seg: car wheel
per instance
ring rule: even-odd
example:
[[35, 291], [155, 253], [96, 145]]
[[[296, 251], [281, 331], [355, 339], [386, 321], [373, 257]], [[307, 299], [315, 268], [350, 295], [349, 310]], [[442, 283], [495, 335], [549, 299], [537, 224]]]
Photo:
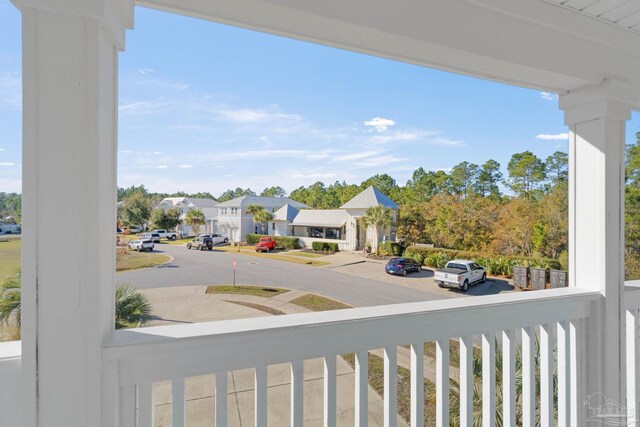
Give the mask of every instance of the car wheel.
[[417, 271], [417, 272], [421, 272], [422, 271], [422, 267], [420, 266], [418, 266]]
[[175, 241], [176, 240], [176, 236], [174, 235], [173, 234], [170, 238], [170, 240]]
[[407, 275], [407, 271], [403, 269], [401, 275], [402, 273], [403, 278], [404, 277]]
[[223, 242], [224, 243], [228, 243], [229, 239], [228, 241], [228, 238], [225, 238]]
[[187, 249], [189, 249], [190, 250], [192, 246], [190, 245], [192, 244], [187, 244]]
[[462, 292], [467, 292], [468, 290], [469, 284], [468, 286], [468, 282], [466, 279], [463, 283], [463, 284], [461, 288]]
[[439, 288], [444, 288], [444, 285], [440, 283], [437, 284]]
[[481, 280], [481, 283], [485, 283], [486, 281], [486, 273], [484, 273]]
[[199, 250], [200, 249], [202, 251], [207, 247], [203, 246], [200, 246]]

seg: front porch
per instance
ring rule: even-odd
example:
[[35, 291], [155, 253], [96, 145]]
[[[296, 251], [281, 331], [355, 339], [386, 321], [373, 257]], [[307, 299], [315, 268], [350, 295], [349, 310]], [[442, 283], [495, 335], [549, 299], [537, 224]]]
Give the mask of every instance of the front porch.
[[[24, 122], [22, 298], [23, 304], [23, 342], [0, 344], [0, 426], [155, 426], [153, 383], [170, 380], [172, 425], [185, 426], [185, 378], [215, 374], [215, 407], [210, 416], [218, 427], [227, 425], [227, 372], [253, 368], [255, 427], [268, 426], [267, 372], [270, 365], [289, 363], [291, 426], [302, 426], [304, 410], [304, 361], [322, 358], [322, 425], [337, 426], [337, 355], [355, 352], [354, 405], [353, 426], [367, 426], [367, 352], [381, 348], [384, 356], [384, 426], [397, 425], [397, 346], [408, 346], [411, 353], [411, 426], [424, 425], [423, 342], [437, 341], [436, 404], [438, 426], [473, 424], [474, 394], [481, 394], [482, 425], [537, 425], [579, 426], [613, 420], [621, 425], [637, 424], [640, 376], [638, 366], [640, 292], [635, 284], [624, 285], [624, 127], [632, 109], [638, 108], [640, 81], [640, 5], [629, 1], [621, 18], [610, 19], [562, 1], [435, 0], [395, 4], [376, 0], [317, 3], [309, 0], [143, 0], [136, 4], [408, 62], [558, 93], [569, 130], [569, 288], [445, 301], [392, 305], [331, 312], [113, 331], [115, 257], [112, 232], [116, 221], [117, 54], [125, 47], [125, 30], [133, 27], [134, 0], [13, 0], [23, 15], [23, 100]], [[450, 338], [460, 342], [458, 404], [452, 404], [448, 362]], [[483, 350], [481, 383], [473, 378], [474, 344]], [[76, 194], [77, 206], [61, 206], [60, 189]], [[64, 242], [58, 238], [58, 224], [75, 223]], [[522, 366], [521, 384], [516, 383], [516, 366]], [[614, 8], [622, 2], [595, 1]], [[500, 377], [496, 372], [496, 357], [502, 360]], [[86, 230], [94, 230], [95, 239], [86, 239]]]

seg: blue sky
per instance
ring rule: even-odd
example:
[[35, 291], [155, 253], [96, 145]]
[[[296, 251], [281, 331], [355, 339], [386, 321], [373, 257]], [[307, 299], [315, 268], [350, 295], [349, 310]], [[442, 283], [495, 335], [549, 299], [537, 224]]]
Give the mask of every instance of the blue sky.
[[[229, 188], [249, 187], [258, 192], [267, 186], [280, 185], [289, 191], [319, 180], [328, 184], [338, 180], [356, 184], [376, 173], [388, 173], [403, 185], [417, 167], [446, 170], [463, 161], [481, 164], [492, 157], [505, 168], [512, 153], [530, 150], [543, 158], [557, 150], [566, 151], [565, 126], [554, 95], [505, 85], [173, 15], [137, 7], [135, 30], [127, 34], [127, 49], [120, 57], [119, 157], [118, 184], [124, 186], [143, 184], [153, 192], [208, 191], [217, 195]], [[0, 5], [0, 138], [0, 191], [21, 191], [20, 15], [8, 1]], [[635, 114], [627, 128], [627, 140], [631, 143], [640, 127], [640, 115]]]

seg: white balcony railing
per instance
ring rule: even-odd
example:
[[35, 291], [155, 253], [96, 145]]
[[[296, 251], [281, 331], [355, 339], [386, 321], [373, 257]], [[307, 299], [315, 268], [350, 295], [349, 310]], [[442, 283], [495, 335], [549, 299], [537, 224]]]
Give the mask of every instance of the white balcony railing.
[[[502, 416], [506, 425], [514, 425], [516, 411], [521, 411], [524, 425], [533, 425], [537, 412], [542, 420], [542, 425], [570, 425], [570, 420], [578, 420], [584, 403], [578, 399], [581, 384], [580, 355], [584, 340], [584, 321], [592, 312], [592, 303], [600, 298], [599, 293], [571, 288], [535, 292], [353, 309], [349, 310], [116, 331], [105, 349], [105, 368], [112, 372], [117, 383], [119, 399], [114, 408], [105, 408], [120, 417], [117, 425], [147, 427], [154, 426], [154, 382], [170, 380], [172, 385], [172, 417], [174, 426], [183, 426], [185, 418], [184, 380], [190, 377], [216, 373], [216, 410], [211, 415], [218, 427], [227, 426], [227, 372], [252, 367], [255, 372], [255, 427], [267, 426], [267, 366], [290, 362], [291, 370], [291, 425], [301, 426], [303, 419], [303, 361], [322, 357], [324, 361], [324, 426], [336, 426], [336, 359], [339, 354], [356, 353], [354, 426], [367, 426], [367, 376], [368, 350], [384, 348], [384, 424], [393, 427], [396, 422], [396, 371], [398, 346], [409, 345], [411, 356], [411, 426], [423, 425], [424, 394], [423, 343], [436, 340], [436, 397], [437, 425], [449, 426], [449, 339], [460, 339], [460, 425], [470, 426], [473, 415], [473, 389], [477, 382], [472, 373], [473, 347], [482, 346], [482, 412], [484, 425], [495, 425], [497, 393], [502, 393]], [[518, 350], [522, 365], [522, 398], [517, 400], [515, 370]], [[502, 382], [496, 382], [496, 339], [502, 349]], [[557, 411], [554, 411], [554, 366], [557, 366]], [[539, 396], [536, 392], [536, 370], [539, 369]], [[629, 391], [635, 395], [635, 382], [629, 381]], [[633, 355], [637, 354], [637, 341], [633, 335]], [[539, 355], [535, 354], [535, 339], [539, 340]], [[631, 322], [637, 333], [637, 317]], [[631, 314], [637, 316], [637, 304]], [[539, 356], [539, 368], [534, 362]]]

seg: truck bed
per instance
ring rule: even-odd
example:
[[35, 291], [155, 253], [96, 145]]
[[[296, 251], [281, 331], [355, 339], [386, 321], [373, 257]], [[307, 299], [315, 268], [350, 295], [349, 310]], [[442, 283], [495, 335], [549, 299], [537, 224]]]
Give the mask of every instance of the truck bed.
[[460, 274], [466, 273], [467, 271], [463, 269], [451, 268], [445, 268], [437, 270], [436, 269], [436, 273], [442, 273], [459, 275]]

